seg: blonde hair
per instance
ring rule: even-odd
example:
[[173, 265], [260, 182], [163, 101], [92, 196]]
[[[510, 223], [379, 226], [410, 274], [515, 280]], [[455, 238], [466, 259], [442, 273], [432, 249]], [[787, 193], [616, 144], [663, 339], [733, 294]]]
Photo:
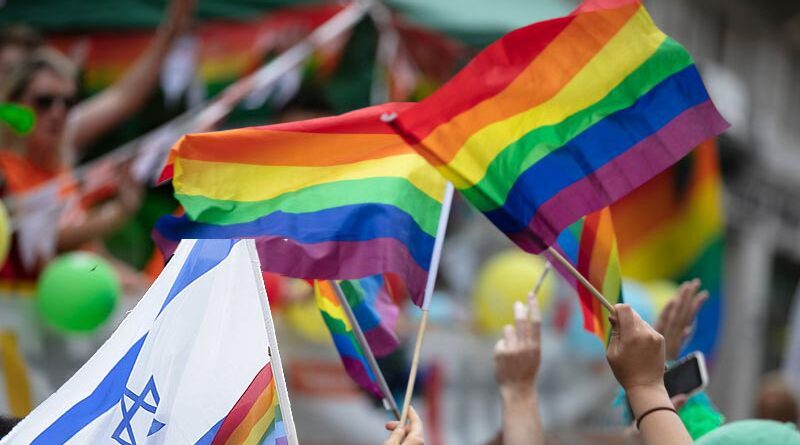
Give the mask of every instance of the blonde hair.
[[72, 80], [76, 80], [78, 71], [74, 63], [67, 57], [53, 48], [43, 47], [33, 51], [26, 57], [22, 63], [10, 70], [7, 77], [2, 83], [0, 87], [0, 101], [11, 102], [19, 101], [36, 74], [41, 71], [50, 71], [61, 77]]

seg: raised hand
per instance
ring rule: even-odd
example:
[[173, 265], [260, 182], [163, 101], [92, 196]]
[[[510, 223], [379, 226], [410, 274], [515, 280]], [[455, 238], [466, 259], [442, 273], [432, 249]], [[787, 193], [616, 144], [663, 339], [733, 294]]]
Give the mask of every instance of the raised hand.
[[514, 303], [515, 325], [505, 325], [503, 337], [496, 343], [494, 351], [495, 371], [495, 377], [501, 391], [529, 391], [533, 388], [541, 362], [541, 316], [538, 301], [532, 294], [528, 294], [529, 306], [519, 302]]
[[707, 291], [700, 291], [701, 282], [698, 278], [681, 284], [675, 296], [672, 297], [662, 311], [654, 327], [665, 338], [665, 352], [667, 360], [676, 360], [685, 339], [691, 332], [692, 324], [702, 304], [708, 299], [709, 295]]

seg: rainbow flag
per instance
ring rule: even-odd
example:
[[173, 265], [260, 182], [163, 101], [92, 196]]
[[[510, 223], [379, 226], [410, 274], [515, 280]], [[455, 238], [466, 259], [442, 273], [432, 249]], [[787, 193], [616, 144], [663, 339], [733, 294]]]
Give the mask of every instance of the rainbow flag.
[[[336, 348], [340, 355], [345, 368], [348, 374], [357, 384], [378, 398], [383, 400], [383, 395], [377, 382], [376, 377], [370, 368], [363, 350], [356, 339], [353, 328], [335, 294], [330, 281], [324, 281], [316, 280], [314, 284], [315, 298], [324, 321], [331, 333]], [[346, 296], [350, 302], [350, 295], [345, 291]], [[346, 287], [342, 284], [343, 292]]]
[[343, 292], [359, 324], [374, 355], [378, 357], [384, 357], [392, 353], [400, 345], [394, 330], [399, 313], [399, 308], [394, 302], [393, 289], [381, 274], [356, 280], [343, 280], [339, 282]]
[[618, 233], [621, 262], [626, 276], [643, 281], [666, 279], [679, 281], [700, 277], [704, 289], [709, 290], [709, 299], [700, 310], [694, 333], [685, 350], [700, 350], [712, 358], [721, 324], [724, 255], [724, 223], [722, 203], [722, 183], [716, 141], [712, 139], [701, 144], [688, 156], [611, 207]]
[[[581, 218], [571, 225], [560, 234], [554, 247], [613, 304], [622, 302], [622, 278], [617, 244], [611, 210], [607, 207]], [[556, 262], [552, 261], [556, 268], [578, 292], [583, 312], [585, 330], [597, 335], [606, 345], [610, 339], [610, 324], [608, 320], [608, 313], [586, 288]]]
[[403, 111], [414, 104], [390, 103], [337, 116], [292, 123], [184, 136], [176, 145], [166, 172], [174, 171], [173, 184], [176, 196], [187, 212], [183, 217], [165, 216], [157, 223], [154, 238], [169, 251], [169, 245], [183, 238], [255, 238], [264, 270], [292, 277], [308, 279], [356, 279], [388, 272], [401, 278], [415, 302], [421, 304], [431, 259], [445, 188], [445, 180], [389, 127], [378, 119], [384, 112]]
[[[207, 92], [212, 96], [229, 84], [258, 68], [272, 54], [281, 52], [289, 45], [297, 42], [344, 8], [338, 4], [324, 4], [281, 8], [264, 11], [263, 15], [247, 21], [234, 21], [221, 19], [203, 20], [194, 31], [197, 41], [195, 55], [197, 62], [196, 75], [207, 87]], [[92, 93], [102, 90], [120, 79], [145, 51], [156, 34], [155, 30], [138, 30], [124, 31], [116, 29], [87, 33], [60, 33], [48, 36], [48, 42], [66, 54], [80, 52], [85, 55], [81, 62], [83, 88]], [[309, 71], [324, 76], [334, 70], [338, 64], [345, 38], [315, 49], [313, 57], [315, 63], [307, 65]]]
[[645, 9], [638, 0], [588, 0], [570, 15], [514, 30], [484, 50], [448, 83], [415, 107], [399, 112], [393, 126], [469, 200], [509, 237], [528, 252], [539, 253], [554, 242], [561, 231], [582, 216], [611, 204], [677, 161], [700, 142], [725, 130], [728, 126], [711, 101], [691, 57], [683, 47], [660, 31], [654, 24]]
[[284, 445], [288, 444], [272, 370], [271, 362], [265, 365], [226, 417], [220, 422], [218, 430], [209, 445]]

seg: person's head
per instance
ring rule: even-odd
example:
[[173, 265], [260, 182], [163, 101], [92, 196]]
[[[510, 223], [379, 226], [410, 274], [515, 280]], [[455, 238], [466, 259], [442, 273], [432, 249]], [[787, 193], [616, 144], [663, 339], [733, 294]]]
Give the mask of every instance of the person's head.
[[768, 420], [756, 420], [752, 419], [729, 423], [706, 434], [696, 441], [695, 445], [800, 445], [800, 436], [794, 424], [777, 422]]
[[37, 120], [33, 132], [27, 137], [25, 145], [27, 149], [41, 154], [49, 152], [56, 153], [65, 127], [68, 111], [76, 102], [78, 90], [76, 80], [77, 71], [74, 65], [68, 58], [57, 51], [49, 48], [41, 48], [34, 51], [21, 63], [13, 68], [3, 83], [0, 93], [0, 101], [12, 102], [31, 107], [35, 112]]
[[0, 78], [2, 78], [14, 67], [20, 64], [30, 53], [44, 44], [44, 40], [41, 34], [34, 29], [23, 25], [14, 25], [0, 29]]
[[762, 384], [756, 398], [756, 417], [760, 419], [767, 419], [782, 422], [798, 422], [798, 409], [797, 402], [792, 391], [782, 378], [778, 375], [768, 375], [762, 380]]
[[0, 416], [0, 440], [4, 437], [15, 427], [17, 423], [19, 423], [20, 419], [10, 417]]

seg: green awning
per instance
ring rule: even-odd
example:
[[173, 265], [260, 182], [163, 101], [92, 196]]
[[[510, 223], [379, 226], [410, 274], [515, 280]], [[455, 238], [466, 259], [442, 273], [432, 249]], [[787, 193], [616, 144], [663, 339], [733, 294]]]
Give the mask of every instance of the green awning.
[[[413, 22], [448, 34], [472, 44], [483, 45], [510, 30], [538, 21], [567, 14], [578, 2], [571, 0], [387, 0], [387, 4]], [[6, 4], [0, 8], [0, 26], [22, 23], [47, 31], [81, 31], [120, 28], [152, 28], [161, 21], [166, 4], [166, 0], [6, 0]], [[305, 5], [325, 3], [318, 0], [199, 0], [198, 15], [201, 19], [217, 19], [222, 18], [238, 20], [252, 19], [271, 9], [294, 5]]]

